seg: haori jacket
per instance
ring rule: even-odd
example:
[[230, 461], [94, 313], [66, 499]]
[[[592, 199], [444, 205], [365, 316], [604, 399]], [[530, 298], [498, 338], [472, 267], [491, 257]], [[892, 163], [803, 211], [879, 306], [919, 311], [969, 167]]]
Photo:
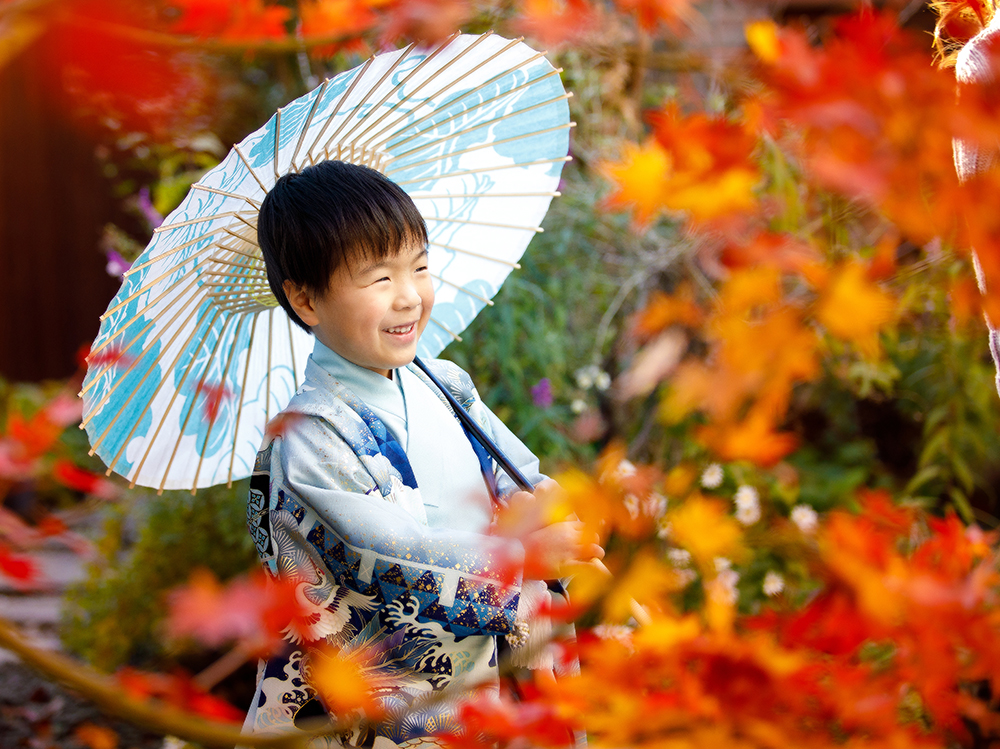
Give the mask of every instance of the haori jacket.
[[[257, 456], [249, 492], [248, 527], [267, 572], [294, 582], [298, 603], [309, 612], [288, 625], [286, 651], [260, 665], [256, 692], [244, 730], [270, 734], [302, 725], [305, 718], [322, 717], [326, 708], [307, 680], [317, 658], [308, 646], [326, 643], [365, 662], [365, 674], [386, 717], [338, 738], [343, 744], [385, 747], [430, 743], [435, 732], [460, 732], [453, 705], [473, 689], [497, 693], [497, 636], [507, 636], [515, 647], [525, 641], [527, 612], [546, 594], [540, 583], [520, 583], [523, 549], [518, 541], [428, 523], [428, 514], [407, 455], [393, 434], [360, 397], [316, 362], [316, 353], [307, 364], [305, 379]], [[433, 359], [428, 365], [474, 419], [534, 484], [541, 480], [537, 460], [482, 402], [468, 375], [451, 362]], [[493, 496], [503, 498], [517, 489], [474, 439], [469, 438], [472, 453]], [[451, 407], [421, 371], [412, 366], [393, 374], [412, 384], [420, 381], [436, 394], [452, 419]], [[434, 439], [411, 424], [409, 438]]]

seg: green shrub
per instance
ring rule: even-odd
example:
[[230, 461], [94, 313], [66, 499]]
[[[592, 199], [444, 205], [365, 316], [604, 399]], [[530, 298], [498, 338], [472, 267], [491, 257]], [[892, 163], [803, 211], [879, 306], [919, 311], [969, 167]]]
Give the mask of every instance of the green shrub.
[[164, 640], [158, 626], [165, 612], [165, 592], [187, 581], [193, 569], [207, 568], [223, 581], [254, 567], [257, 556], [245, 524], [245, 505], [249, 482], [242, 480], [229, 489], [222, 485], [199, 491], [195, 497], [186, 492], [166, 492], [160, 496], [145, 492], [133, 494], [117, 506], [108, 508], [102, 537], [98, 542], [98, 558], [89, 564], [86, 578], [67, 591], [62, 626], [62, 641], [68, 649], [102, 670], [111, 671], [125, 665], [162, 668], [173, 667], [180, 652]]

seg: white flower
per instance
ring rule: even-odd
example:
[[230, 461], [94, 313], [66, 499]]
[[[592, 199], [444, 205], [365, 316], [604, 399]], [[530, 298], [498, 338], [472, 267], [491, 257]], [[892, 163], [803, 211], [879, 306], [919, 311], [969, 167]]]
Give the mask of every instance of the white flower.
[[571, 411], [575, 414], [581, 414], [586, 410], [587, 406], [586, 402], [582, 399], [578, 398], [572, 401], [570, 405]]
[[799, 528], [801, 532], [808, 534], [813, 532], [816, 528], [818, 523], [818, 516], [815, 510], [810, 506], [803, 504], [798, 504], [791, 511], [790, 518], [795, 525]]
[[739, 574], [735, 571], [731, 569], [726, 569], [719, 572], [715, 579], [710, 583], [709, 590], [710, 595], [726, 603], [731, 605], [735, 604], [738, 598], [738, 593], [737, 584], [740, 578]]
[[630, 518], [634, 520], [638, 518], [640, 510], [640, 499], [634, 494], [629, 493], [624, 500], [624, 505], [629, 514]]
[[716, 572], [721, 573], [730, 570], [732, 567], [732, 563], [730, 559], [723, 557], [715, 557], [713, 560]]
[[660, 518], [666, 513], [668, 501], [666, 497], [657, 492], [652, 492], [646, 500], [643, 505], [644, 512], [651, 517], [656, 518]]
[[736, 506], [736, 519], [742, 524], [746, 526], [752, 525], [758, 521], [761, 516], [761, 512], [759, 500], [759, 494], [755, 488], [747, 485], [741, 485], [736, 492], [734, 499]]
[[611, 378], [608, 372], [600, 371], [594, 379], [594, 384], [597, 390], [602, 392], [608, 390], [611, 384]]
[[724, 473], [722, 467], [717, 463], [712, 463], [704, 470], [701, 476], [700, 481], [702, 487], [708, 489], [713, 489], [717, 488], [722, 484], [724, 477]]
[[657, 533], [657, 537], [664, 540], [668, 540], [670, 538], [672, 531], [672, 526], [669, 522], [665, 522], [661, 520], [662, 521], [658, 524]]
[[622, 460], [617, 466], [614, 473], [615, 478], [621, 479], [630, 477], [636, 474], [636, 468], [634, 464], [627, 460]]
[[778, 573], [772, 570], [766, 573], [763, 583], [763, 592], [768, 596], [772, 597], [779, 594], [784, 590], [785, 584], [784, 578]]
[[676, 578], [681, 588], [685, 587], [695, 580], [697, 577], [697, 573], [692, 569], [686, 568], [675, 571]]
[[600, 369], [593, 365], [578, 369], [575, 374], [578, 387], [585, 390], [591, 388], [594, 384], [596, 379], [600, 373]]
[[629, 627], [621, 625], [614, 625], [602, 624], [594, 627], [592, 631], [599, 638], [603, 640], [614, 640], [630, 648], [632, 647], [632, 640], [633, 630]]
[[670, 562], [676, 567], [687, 567], [691, 562], [692, 558], [691, 554], [687, 550], [678, 548], [673, 548], [668, 551], [667, 555]]

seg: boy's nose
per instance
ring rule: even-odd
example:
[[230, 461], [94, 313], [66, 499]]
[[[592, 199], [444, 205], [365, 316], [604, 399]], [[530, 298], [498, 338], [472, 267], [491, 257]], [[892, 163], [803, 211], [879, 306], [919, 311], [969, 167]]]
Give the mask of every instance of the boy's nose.
[[421, 303], [421, 298], [414, 283], [403, 283], [396, 298], [398, 308], [403, 309], [413, 308]]

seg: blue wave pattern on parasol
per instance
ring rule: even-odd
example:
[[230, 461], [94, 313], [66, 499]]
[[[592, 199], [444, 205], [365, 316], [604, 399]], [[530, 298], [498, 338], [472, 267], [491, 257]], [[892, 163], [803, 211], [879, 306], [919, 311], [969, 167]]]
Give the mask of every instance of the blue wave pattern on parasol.
[[300, 384], [312, 338], [291, 323], [270, 292], [256, 240], [256, 214], [268, 189], [282, 175], [329, 158], [361, 163], [383, 172], [410, 194], [427, 222], [436, 300], [431, 322], [420, 341], [419, 356], [436, 357], [488, 305], [536, 232], [555, 191], [569, 149], [569, 108], [559, 76], [545, 58], [519, 41], [489, 35], [456, 37], [434, 50], [404, 49], [378, 56], [338, 76], [279, 110], [263, 127], [248, 136], [194, 186], [134, 264], [104, 316], [83, 390], [85, 424], [94, 451], [114, 470], [135, 483], [161, 489], [203, 487], [249, 476], [268, 421], [282, 409]]

